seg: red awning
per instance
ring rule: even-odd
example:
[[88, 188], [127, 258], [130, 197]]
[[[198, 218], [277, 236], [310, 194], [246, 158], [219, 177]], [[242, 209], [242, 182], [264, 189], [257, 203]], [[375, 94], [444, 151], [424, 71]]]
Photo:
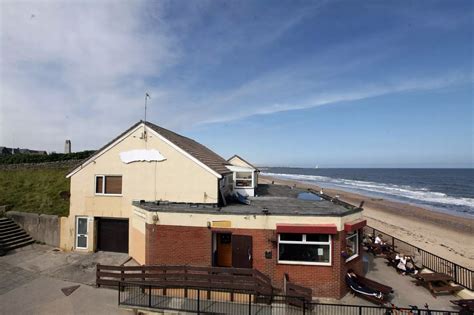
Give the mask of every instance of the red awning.
[[336, 225], [332, 224], [307, 225], [303, 224], [277, 224], [276, 229], [278, 233], [290, 233], [313, 234], [337, 234], [337, 229]]
[[344, 224], [344, 230], [347, 232], [351, 232], [359, 229], [362, 228], [367, 225], [367, 221], [365, 220], [357, 220], [355, 221], [349, 222]]

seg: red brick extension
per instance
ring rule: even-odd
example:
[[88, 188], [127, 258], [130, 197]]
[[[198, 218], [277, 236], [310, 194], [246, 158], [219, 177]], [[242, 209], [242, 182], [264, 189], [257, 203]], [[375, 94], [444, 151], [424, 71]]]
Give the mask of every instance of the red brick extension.
[[[238, 229], [224, 229], [234, 234], [243, 235], [251, 235], [253, 239], [253, 268], [257, 269], [270, 277], [275, 287], [282, 288], [284, 273], [288, 273], [291, 282], [313, 289], [313, 296], [322, 297], [341, 298], [348, 292], [344, 280], [344, 274], [350, 268], [362, 274], [363, 265], [361, 255], [346, 264], [341, 256], [341, 250], [345, 244], [345, 232], [341, 231], [332, 237], [332, 266], [285, 265], [277, 263], [276, 230]], [[158, 225], [146, 224], [146, 264], [211, 266], [212, 232], [217, 230], [203, 227], [191, 227]], [[267, 250], [272, 250], [272, 259], [266, 259], [264, 255]]]

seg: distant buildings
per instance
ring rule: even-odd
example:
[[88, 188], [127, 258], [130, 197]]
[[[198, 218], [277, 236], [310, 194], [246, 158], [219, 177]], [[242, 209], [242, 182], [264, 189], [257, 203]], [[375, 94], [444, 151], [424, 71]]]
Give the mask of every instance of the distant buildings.
[[11, 148], [0, 146], [0, 155], [9, 155], [22, 154], [41, 155], [47, 155], [47, 152], [42, 150], [34, 150], [23, 148], [24, 149], [16, 148]]

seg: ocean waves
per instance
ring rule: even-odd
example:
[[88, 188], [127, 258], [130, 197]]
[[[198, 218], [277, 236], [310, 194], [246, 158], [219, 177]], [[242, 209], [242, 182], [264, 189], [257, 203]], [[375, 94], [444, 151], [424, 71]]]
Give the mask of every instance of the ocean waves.
[[412, 185], [400, 185], [378, 182], [329, 177], [325, 176], [296, 174], [276, 173], [267, 172], [262, 174], [282, 179], [286, 179], [316, 184], [324, 188], [332, 188], [351, 191], [378, 197], [390, 198], [395, 200], [430, 206], [443, 211], [463, 213], [465, 214], [474, 215], [474, 198], [451, 196], [445, 193], [433, 191], [425, 187]]

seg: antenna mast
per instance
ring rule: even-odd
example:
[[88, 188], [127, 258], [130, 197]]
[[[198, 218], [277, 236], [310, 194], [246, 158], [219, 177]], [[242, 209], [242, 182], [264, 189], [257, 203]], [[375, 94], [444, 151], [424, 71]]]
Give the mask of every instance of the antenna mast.
[[147, 99], [150, 98], [151, 98], [148, 92], [146, 92], [145, 95], [145, 105], [144, 120], [146, 124], [147, 118]]
[[145, 104], [144, 119], [144, 129], [143, 138], [146, 142], [147, 140], [146, 124], [147, 120], [147, 102], [148, 98], [151, 98], [148, 92], [146, 92], [145, 95], [145, 99], [144, 106]]

